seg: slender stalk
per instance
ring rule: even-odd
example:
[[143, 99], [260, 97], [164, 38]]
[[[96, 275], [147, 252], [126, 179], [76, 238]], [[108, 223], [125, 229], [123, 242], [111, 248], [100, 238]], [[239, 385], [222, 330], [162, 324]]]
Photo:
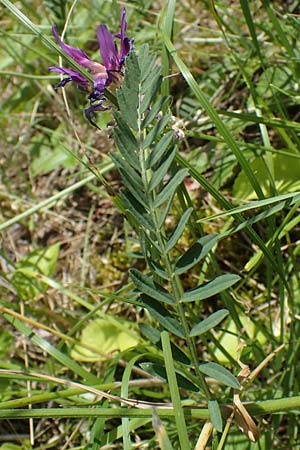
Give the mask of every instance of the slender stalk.
[[[107, 418], [118, 417], [152, 417], [153, 413], [153, 407], [142, 409], [129, 407], [113, 408], [68, 407], [70, 408], [36, 408], [31, 410], [25, 409], [0, 409], [0, 419], [16, 419], [34, 417], [64, 418], [89, 417], [103, 417]], [[246, 404], [247, 410], [251, 416], [257, 416], [287, 412], [300, 409], [300, 396], [294, 397], [289, 397]], [[185, 415], [191, 419], [197, 419], [206, 420], [210, 418], [208, 409], [204, 408], [184, 408]], [[160, 407], [156, 409], [157, 414], [162, 418], [174, 417], [176, 411], [172, 408], [162, 408]], [[225, 417], [228, 417], [228, 412], [231, 412], [232, 406], [220, 407]]]

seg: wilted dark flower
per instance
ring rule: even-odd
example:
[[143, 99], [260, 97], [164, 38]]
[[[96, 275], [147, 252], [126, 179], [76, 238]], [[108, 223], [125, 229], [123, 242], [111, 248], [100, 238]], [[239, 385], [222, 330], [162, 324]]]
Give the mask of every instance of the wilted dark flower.
[[[57, 27], [53, 25], [52, 32], [56, 40], [64, 52], [70, 56], [77, 63], [89, 71], [94, 80], [91, 93], [89, 94], [90, 106], [84, 110], [87, 118], [92, 124], [96, 126], [92, 119], [93, 112], [106, 110], [108, 108], [102, 105], [105, 99], [104, 90], [114, 81], [118, 81], [119, 74], [122, 74], [122, 68], [126, 57], [132, 49], [133, 41], [126, 36], [126, 12], [124, 7], [121, 13], [121, 33], [113, 35], [108, 31], [106, 25], [100, 25], [97, 30], [97, 36], [103, 64], [92, 61], [82, 49], [72, 47], [62, 42], [57, 32]], [[55, 89], [65, 86], [68, 82], [73, 81], [77, 84], [80, 89], [87, 90], [90, 86], [90, 81], [77, 70], [56, 66], [52, 66], [48, 69], [68, 76], [60, 81], [55, 87]], [[119, 51], [115, 38], [120, 39]]]

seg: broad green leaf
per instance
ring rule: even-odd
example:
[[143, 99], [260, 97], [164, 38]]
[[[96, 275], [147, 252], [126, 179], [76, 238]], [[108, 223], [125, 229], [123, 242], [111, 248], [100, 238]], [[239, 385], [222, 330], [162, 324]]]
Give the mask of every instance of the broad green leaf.
[[139, 129], [138, 128], [137, 121], [139, 83], [140, 77], [140, 70], [137, 58], [134, 52], [131, 52], [126, 59], [126, 67], [124, 80], [121, 88], [117, 90], [116, 96], [118, 101], [119, 108], [123, 118], [126, 118], [126, 122], [135, 130]]
[[273, 66], [271, 67], [267, 67], [262, 73], [256, 85], [256, 89], [259, 95], [263, 96], [264, 99], [274, 96], [274, 86], [283, 89], [292, 89], [293, 76], [288, 67], [280, 66]]
[[[127, 350], [127, 349], [136, 347], [139, 341], [138, 335], [136, 335], [123, 324], [122, 328], [117, 326], [105, 319], [97, 318], [89, 323], [82, 331], [79, 344], [74, 346], [71, 352], [71, 357], [78, 361], [93, 362], [110, 359], [113, 353]], [[80, 343], [85, 344], [81, 347]]]
[[12, 283], [17, 290], [19, 294], [23, 299], [34, 298], [39, 292], [43, 292], [47, 287], [47, 285], [32, 275], [37, 272], [43, 275], [49, 276], [51, 277], [54, 273], [59, 253], [60, 244], [56, 243], [48, 247], [38, 249], [25, 256], [24, 258], [17, 263], [11, 279]]
[[185, 333], [177, 319], [171, 315], [165, 307], [158, 301], [148, 296], [142, 295], [141, 300], [152, 317], [158, 321], [164, 328], [172, 333], [177, 336], [183, 338], [185, 337]]
[[153, 167], [159, 160], [165, 152], [170, 144], [174, 136], [173, 131], [170, 131], [163, 135], [163, 136], [151, 151], [147, 160], [146, 161], [146, 169], [153, 168]]
[[150, 297], [164, 303], [173, 304], [174, 300], [167, 290], [160, 286], [156, 283], [148, 276], [142, 273], [136, 269], [130, 269], [130, 275], [134, 283], [139, 290]]
[[228, 386], [236, 389], [240, 389], [240, 385], [237, 379], [232, 375], [230, 371], [218, 364], [213, 362], [209, 362], [207, 363], [203, 363], [199, 365], [199, 370], [204, 374], [209, 377], [213, 378], [218, 381]]
[[165, 202], [174, 196], [175, 192], [178, 187], [183, 181], [188, 174], [188, 170], [186, 169], [180, 169], [170, 180], [163, 188], [161, 192], [158, 194], [153, 203], [153, 208], [157, 208], [163, 204]]
[[166, 245], [165, 250], [168, 252], [175, 246], [182, 235], [184, 231], [186, 225], [188, 221], [193, 210], [193, 208], [188, 208], [181, 217], [177, 225], [173, 231]]
[[[252, 342], [255, 342], [262, 347], [266, 343], [267, 339], [266, 337], [260, 329], [260, 327], [255, 324], [251, 318], [242, 313], [239, 313], [239, 318], [244, 331], [249, 338], [249, 340], [244, 336], [240, 336], [243, 334], [241, 329], [238, 328], [232, 319], [226, 322], [226, 324], [222, 326], [222, 331], [219, 331], [216, 336], [219, 343], [234, 360], [239, 358], [243, 347], [241, 343], [247, 341], [251, 347]], [[223, 353], [221, 349], [214, 347], [214, 355], [217, 361], [221, 363], [228, 363], [229, 361], [228, 357]], [[276, 323], [273, 329], [277, 329]], [[280, 336], [276, 336], [275, 339]]]
[[[273, 155], [274, 175], [274, 182], [278, 194], [285, 194], [300, 190], [299, 163], [295, 161], [291, 152], [291, 157], [277, 154]], [[269, 196], [270, 191], [269, 184], [269, 174], [265, 164], [262, 158], [257, 158], [248, 164], [255, 173], [258, 180], [265, 195]], [[234, 196], [243, 199], [243, 201], [247, 200], [256, 199], [257, 197], [255, 192], [249, 184], [245, 175], [242, 171], [236, 179], [234, 185]]]
[[218, 241], [220, 235], [214, 234], [210, 234], [212, 235], [207, 235], [201, 238], [194, 244], [192, 246], [189, 250], [180, 257], [176, 264], [175, 273], [178, 275], [185, 272], [196, 264], [208, 254], [213, 248]]
[[40, 174], [46, 174], [60, 166], [67, 168], [76, 166], [77, 162], [76, 158], [67, 150], [65, 146], [58, 142], [54, 147], [49, 146], [49, 141], [44, 136], [40, 138], [41, 142], [36, 142], [36, 140], [33, 142], [31, 144], [30, 152], [32, 156], [32, 161], [30, 165], [32, 175], [36, 176]]
[[149, 192], [150, 192], [154, 189], [162, 182], [170, 167], [174, 159], [176, 152], [176, 147], [175, 147], [170, 151], [168, 153], [164, 159], [156, 170], [154, 171], [148, 187]]
[[206, 299], [219, 293], [227, 289], [240, 280], [240, 276], [233, 274], [225, 274], [219, 276], [212, 280], [198, 287], [191, 290], [185, 292], [182, 297], [181, 302], [188, 302]]
[[190, 335], [191, 337], [200, 335], [215, 327], [217, 325], [224, 320], [224, 318], [228, 316], [229, 312], [229, 311], [225, 309], [222, 309], [212, 314], [208, 317], [193, 327], [191, 331], [190, 330]]
[[222, 432], [222, 417], [219, 405], [217, 401], [215, 400], [209, 400], [208, 403], [208, 408], [211, 420], [213, 424], [215, 429], [219, 432]]
[[164, 129], [168, 124], [170, 120], [170, 115], [166, 114], [156, 122], [152, 129], [149, 132], [142, 143], [142, 147], [145, 149], [151, 146], [152, 144], [162, 132]]
[[77, 364], [74, 360], [53, 345], [49, 343], [49, 340], [44, 339], [37, 335], [32, 329], [28, 327], [20, 320], [5, 313], [2, 315], [19, 331], [26, 336], [36, 345], [43, 351], [50, 355], [64, 367], [67, 368], [84, 379], [91, 383], [96, 384], [99, 382], [99, 378], [95, 375], [87, 370], [81, 365]]

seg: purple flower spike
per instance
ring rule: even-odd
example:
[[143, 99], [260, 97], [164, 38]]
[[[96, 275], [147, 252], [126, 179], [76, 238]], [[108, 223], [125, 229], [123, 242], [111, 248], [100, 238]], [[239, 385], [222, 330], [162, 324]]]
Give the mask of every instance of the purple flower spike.
[[[52, 26], [52, 32], [57, 42], [64, 52], [68, 55], [77, 63], [89, 71], [93, 78], [93, 86], [88, 98], [90, 102], [90, 106], [85, 111], [85, 115], [92, 125], [97, 126], [92, 119], [95, 112], [108, 109], [102, 104], [106, 99], [104, 95], [104, 91], [111, 83], [120, 79], [116, 72], [122, 75], [122, 69], [126, 57], [132, 49], [132, 40], [125, 36], [126, 30], [126, 12], [124, 7], [121, 13], [121, 33], [114, 35], [110, 33], [105, 25], [98, 26], [97, 35], [103, 64], [92, 61], [84, 51], [64, 43], [59, 36], [57, 30], [56, 26]], [[55, 87], [55, 89], [65, 86], [68, 82], [73, 81], [77, 84], [79, 88], [86, 90], [90, 87], [90, 81], [78, 71], [57, 66], [52, 66], [48, 69], [68, 76], [61, 80]], [[118, 48], [115, 37], [120, 38], [120, 51]]]

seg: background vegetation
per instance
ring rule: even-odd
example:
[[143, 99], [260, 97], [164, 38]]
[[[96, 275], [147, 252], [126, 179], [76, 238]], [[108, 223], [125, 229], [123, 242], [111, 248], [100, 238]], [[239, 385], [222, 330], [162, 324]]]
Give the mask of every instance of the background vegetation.
[[[128, 448], [300, 449], [298, 416], [299, 410], [299, 203], [300, 199], [299, 102], [299, 6], [297, 1], [201, 1], [197, 0], [121, 2], [96, 0], [82, 1], [19, 1], [14, 4], [1, 0], [2, 45], [0, 49], [1, 96], [0, 201], [1, 234], [0, 267], [0, 340], [1, 450], [44, 448], [68, 449]], [[124, 209], [124, 200], [107, 193], [102, 177], [117, 194], [126, 181], [110, 152], [116, 152], [116, 130], [128, 130], [110, 111], [97, 114], [98, 131], [82, 115], [87, 103], [86, 95], [71, 85], [56, 94], [53, 89], [59, 78], [48, 71], [48, 66], [58, 64], [59, 53], [45, 45], [45, 38], [51, 39], [51, 26], [56, 23], [61, 33], [65, 26], [67, 42], [100, 60], [95, 28], [104, 22], [112, 32], [118, 32], [120, 7], [126, 5], [129, 37], [133, 37], [137, 54], [147, 43], [165, 77], [156, 95], [170, 96], [165, 134], [156, 132], [149, 148], [171, 130], [174, 137], [174, 157], [169, 176], [175, 179], [177, 170], [189, 169], [185, 181], [178, 188], [163, 227], [169, 238], [179, 222], [183, 225], [172, 254], [185, 293], [225, 274], [227, 282], [185, 305], [184, 317], [194, 336], [181, 335], [176, 322], [181, 313], [166, 304], [166, 291], [159, 296], [144, 278], [156, 257], [141, 240], [137, 225]], [[145, 291], [163, 304], [142, 302], [138, 291]], [[237, 413], [232, 423], [226, 421], [234, 402]], [[159, 113], [145, 124], [145, 135], [159, 117]], [[239, 404], [238, 391], [252, 418]], [[165, 276], [158, 266], [154, 267], [159, 279]], [[205, 373], [202, 363], [215, 364]], [[191, 216], [180, 222], [189, 207]], [[195, 350], [201, 372], [192, 357]]]

